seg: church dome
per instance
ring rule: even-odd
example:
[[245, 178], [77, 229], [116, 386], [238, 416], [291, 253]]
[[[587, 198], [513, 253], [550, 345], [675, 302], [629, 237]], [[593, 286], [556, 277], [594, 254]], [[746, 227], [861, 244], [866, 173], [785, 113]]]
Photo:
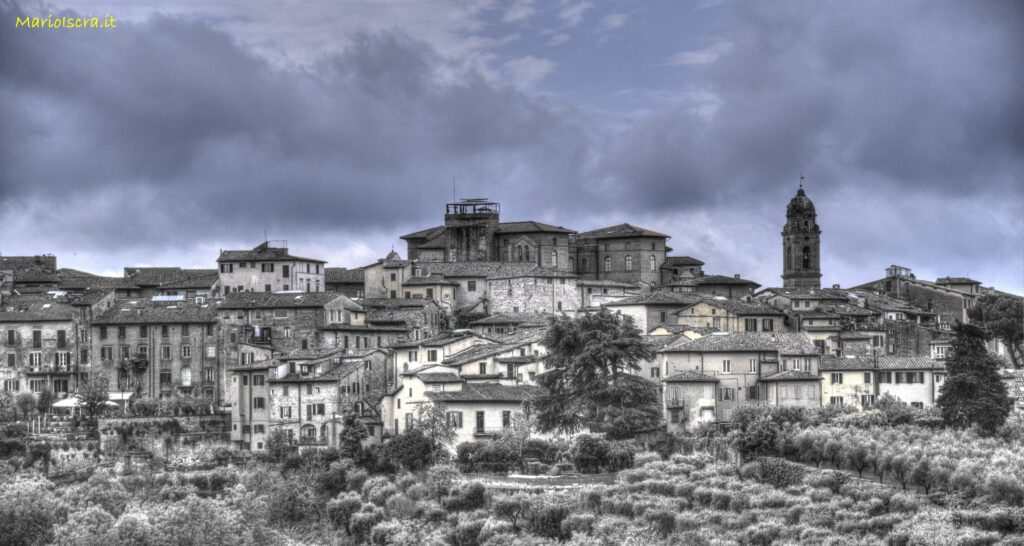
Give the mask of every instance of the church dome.
[[816, 215], [816, 214], [813, 202], [807, 197], [801, 185], [794, 197], [792, 198], [787, 207], [787, 216], [811, 214], [812, 215]]

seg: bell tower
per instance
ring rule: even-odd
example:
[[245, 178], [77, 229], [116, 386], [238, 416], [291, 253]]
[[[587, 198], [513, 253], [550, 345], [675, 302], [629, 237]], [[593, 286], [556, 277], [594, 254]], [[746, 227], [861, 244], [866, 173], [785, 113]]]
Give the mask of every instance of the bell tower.
[[816, 213], [813, 203], [806, 195], [801, 182], [797, 193], [788, 204], [786, 214], [786, 223], [782, 231], [783, 255], [783, 286], [789, 288], [813, 288], [820, 289], [821, 284], [820, 255], [820, 229], [816, 222]]

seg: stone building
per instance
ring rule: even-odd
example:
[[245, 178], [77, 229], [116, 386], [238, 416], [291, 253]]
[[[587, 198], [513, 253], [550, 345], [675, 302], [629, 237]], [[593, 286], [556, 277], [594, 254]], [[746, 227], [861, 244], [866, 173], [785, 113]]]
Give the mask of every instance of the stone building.
[[873, 406], [881, 396], [888, 394], [912, 406], [921, 408], [934, 406], [946, 374], [945, 366], [942, 361], [923, 356], [858, 356], [823, 356], [820, 365], [822, 377], [822, 404], [854, 406], [863, 409]]
[[901, 300], [913, 306], [935, 314], [939, 323], [950, 325], [957, 321], [969, 322], [968, 313], [980, 295], [980, 291], [972, 291], [976, 286], [969, 282], [949, 282], [949, 277], [941, 284], [918, 279], [909, 268], [893, 265], [886, 269], [885, 278], [865, 283], [855, 287], [857, 289], [877, 292], [891, 298]]
[[118, 370], [118, 364], [139, 355], [147, 359], [148, 363], [138, 385], [139, 392], [144, 396], [154, 398], [170, 397], [178, 393], [209, 397], [216, 402], [223, 399], [223, 387], [219, 357], [222, 343], [216, 310], [209, 304], [198, 304], [182, 299], [178, 301], [119, 300], [92, 321], [90, 338], [92, 343], [93, 370], [98, 366], [110, 377], [111, 391], [133, 391], [136, 387], [134, 377]]
[[218, 271], [214, 269], [183, 269], [179, 267], [125, 267], [124, 272], [125, 281], [134, 288], [132, 297], [149, 298], [159, 295], [184, 295], [186, 299], [193, 300], [197, 297], [209, 298], [213, 293], [219, 281]]
[[691, 370], [687, 370], [667, 377], [663, 381], [663, 410], [666, 421], [666, 430], [670, 433], [684, 433], [691, 432], [702, 423], [716, 422], [716, 398], [717, 386], [720, 381], [717, 377]]
[[709, 327], [726, 332], [762, 332], [785, 331], [785, 314], [767, 304], [756, 301], [746, 301], [717, 296], [706, 297], [700, 301], [681, 307], [673, 313], [677, 318], [677, 324], [684, 325]]
[[753, 281], [741, 278], [738, 273], [732, 276], [716, 275], [705, 275], [703, 273], [695, 277], [685, 277], [674, 280], [659, 286], [657, 290], [679, 293], [691, 293], [724, 297], [734, 299], [745, 299], [751, 297], [760, 284]]
[[642, 291], [640, 283], [626, 283], [610, 280], [591, 280], [578, 278], [576, 284], [579, 295], [578, 309], [583, 310], [599, 310], [602, 305], [630, 297], [641, 295]]
[[542, 313], [576, 312], [578, 305], [578, 298], [575, 274], [555, 269], [537, 267], [527, 272], [505, 271], [500, 269], [487, 278], [487, 287], [489, 298], [489, 311], [493, 313], [516, 313], [528, 311]]
[[75, 391], [88, 372], [87, 330], [76, 309], [65, 301], [43, 294], [4, 296], [0, 302], [0, 381], [3, 390], [11, 393], [53, 391], [59, 398]]
[[786, 222], [781, 233], [783, 246], [783, 286], [791, 288], [821, 288], [820, 251], [820, 229], [816, 222], [816, 214], [813, 202], [807, 197], [801, 184], [796, 194], [787, 205]]
[[685, 339], [660, 351], [663, 361], [663, 373], [666, 378], [689, 370], [718, 379], [715, 408], [716, 421], [730, 421], [736, 408], [751, 404], [766, 404], [775, 406], [820, 407], [821, 391], [819, 372], [819, 352], [806, 334], [781, 332], [765, 333], [723, 333], [714, 333], [692, 340]]
[[321, 292], [326, 289], [324, 260], [300, 257], [289, 254], [287, 246], [272, 246], [270, 241], [262, 243], [251, 250], [222, 250], [217, 260], [219, 268], [219, 286], [222, 294], [237, 292], [286, 292], [290, 291]]
[[335, 268], [329, 267], [324, 269], [325, 273], [325, 290], [329, 292], [336, 292], [341, 293], [352, 299], [361, 298], [365, 296], [365, 270], [359, 269]]
[[358, 302], [366, 311], [366, 324], [373, 326], [404, 328], [408, 333], [406, 337], [413, 340], [424, 339], [435, 335], [447, 327], [448, 319], [438, 304], [433, 300], [417, 298], [363, 298]]
[[704, 262], [698, 259], [687, 256], [667, 256], [662, 264], [660, 268], [661, 276], [660, 284], [664, 285], [678, 279], [697, 277], [704, 275], [703, 268]]
[[694, 294], [684, 294], [658, 291], [636, 296], [624, 298], [613, 302], [605, 303], [603, 307], [614, 313], [630, 316], [639, 330], [644, 334], [661, 325], [677, 325], [676, 313], [682, 307], [703, 301], [705, 296]]
[[527, 263], [546, 268], [575, 273], [581, 278], [657, 284], [661, 277], [660, 268], [665, 261], [667, 235], [628, 224], [622, 224], [577, 234], [574, 230], [533, 221], [500, 222], [500, 204], [484, 199], [466, 199], [446, 205], [445, 224], [401, 236], [407, 243], [409, 260], [423, 264], [430, 262], [457, 263], [488, 262]]

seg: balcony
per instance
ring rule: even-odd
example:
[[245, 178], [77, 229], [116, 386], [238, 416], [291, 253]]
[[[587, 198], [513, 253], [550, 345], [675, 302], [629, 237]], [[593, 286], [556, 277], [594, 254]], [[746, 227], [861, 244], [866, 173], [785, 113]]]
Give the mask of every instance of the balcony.
[[29, 366], [25, 368], [25, 374], [43, 374], [66, 373], [77, 373], [79, 370], [78, 365], [74, 364], [57, 365], [51, 364], [45, 364], [41, 365]]
[[473, 432], [474, 436], [488, 436], [492, 437], [503, 433], [507, 431], [507, 427], [490, 428], [484, 427], [475, 427]]

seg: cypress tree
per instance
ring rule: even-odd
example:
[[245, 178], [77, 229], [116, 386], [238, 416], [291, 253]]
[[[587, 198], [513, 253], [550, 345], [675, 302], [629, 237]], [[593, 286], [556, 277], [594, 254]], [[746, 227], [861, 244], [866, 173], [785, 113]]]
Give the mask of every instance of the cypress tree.
[[1012, 408], [1012, 401], [999, 375], [1000, 361], [988, 353], [985, 347], [985, 333], [975, 325], [957, 324], [951, 353], [946, 363], [947, 379], [940, 389], [940, 395], [937, 402], [944, 420], [950, 426], [965, 428], [976, 424], [985, 433], [993, 433], [1004, 423]]

